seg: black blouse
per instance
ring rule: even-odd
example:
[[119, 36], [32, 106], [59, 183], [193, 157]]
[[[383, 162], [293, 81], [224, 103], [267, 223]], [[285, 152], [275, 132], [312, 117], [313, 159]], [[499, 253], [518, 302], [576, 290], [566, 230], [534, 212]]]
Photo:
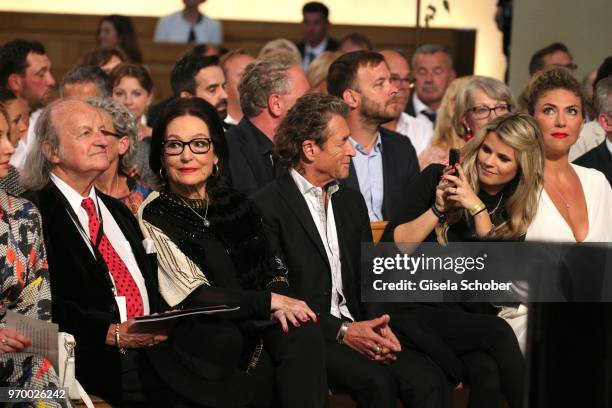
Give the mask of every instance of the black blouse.
[[[396, 217], [389, 222], [383, 234], [381, 241], [386, 242], [393, 242], [393, 232], [396, 227], [419, 217], [435, 203], [435, 190], [442, 176], [445, 166], [440, 164], [431, 164], [416, 178], [407, 189]], [[483, 191], [479, 191], [478, 196], [485, 205], [494, 225], [500, 225], [506, 218], [505, 203], [515, 187], [514, 183], [509, 183], [501, 192], [495, 195], [490, 195]], [[471, 218], [467, 220], [464, 218], [449, 226], [446, 239], [450, 242], [466, 242], [479, 240], [476, 235], [475, 228]], [[425, 238], [424, 242], [437, 242], [436, 232], [434, 230]]]
[[[231, 192], [224, 196], [212, 200], [207, 213], [205, 201], [185, 199], [168, 192], [161, 192], [158, 198], [148, 204], [143, 211], [143, 219], [162, 230], [178, 247], [181, 251], [197, 265], [209, 281], [210, 286], [203, 285], [194, 290], [178, 307], [197, 307], [222, 304], [241, 306], [240, 312], [234, 317], [261, 319], [269, 319], [271, 291], [285, 293], [287, 286], [287, 272], [280, 260], [272, 254], [264, 234], [261, 218], [254, 212], [254, 207], [242, 194]], [[206, 227], [203, 219], [205, 215], [210, 224]]]

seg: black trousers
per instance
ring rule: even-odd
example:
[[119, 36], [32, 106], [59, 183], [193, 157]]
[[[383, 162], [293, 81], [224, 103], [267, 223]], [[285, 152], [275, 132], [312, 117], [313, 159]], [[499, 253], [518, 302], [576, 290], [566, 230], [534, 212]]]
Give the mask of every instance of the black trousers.
[[149, 362], [148, 358], [142, 350], [135, 350], [127, 349], [125, 354], [121, 359], [121, 371], [122, 380], [121, 401], [111, 403], [112, 407], [133, 408], [158, 407], [160, 408], [169, 406], [168, 398], [172, 393], [158, 375]]
[[[496, 316], [468, 312], [460, 310], [423, 306], [392, 313], [391, 324], [405, 342], [427, 353], [456, 381], [462, 381], [470, 385], [470, 408], [500, 407], [504, 397], [511, 408], [523, 407], [523, 398], [525, 367], [525, 361], [511, 327], [502, 319]], [[424, 333], [426, 341], [419, 341], [415, 333]], [[460, 362], [458, 368], [455, 360]]]
[[443, 407], [448, 397], [451, 386], [442, 370], [426, 356], [416, 350], [403, 350], [398, 355], [398, 360], [388, 365], [382, 365], [369, 359], [345, 345], [341, 345], [335, 342], [326, 342], [326, 357], [329, 382], [331, 388], [347, 392], [357, 403], [361, 407], [385, 408], [396, 407], [396, 398], [400, 399], [406, 407], [415, 408], [438, 408]]

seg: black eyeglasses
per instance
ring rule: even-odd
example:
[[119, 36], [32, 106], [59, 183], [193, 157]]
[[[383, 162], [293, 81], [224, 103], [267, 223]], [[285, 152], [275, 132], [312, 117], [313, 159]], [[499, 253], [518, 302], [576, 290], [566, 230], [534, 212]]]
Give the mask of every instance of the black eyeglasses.
[[110, 131], [105, 129], [101, 129], [100, 132], [105, 136], [112, 136], [117, 138], [121, 138], [127, 135], [124, 135]]
[[511, 105], [507, 104], [500, 104], [492, 108], [483, 105], [470, 108], [469, 111], [471, 111], [473, 115], [476, 119], [485, 119], [490, 118], [491, 112], [495, 111], [496, 115], [500, 116], [511, 112]]
[[207, 153], [210, 149], [212, 144], [213, 143], [211, 139], [199, 138], [190, 140], [189, 142], [183, 142], [179, 140], [169, 140], [164, 142], [163, 147], [164, 154], [172, 156], [175, 155], [179, 155], [183, 153], [185, 146], [189, 146], [192, 153], [197, 154], [203, 154]]
[[400, 77], [396, 75], [391, 75], [389, 79], [390, 82], [393, 86], [398, 87], [403, 83], [407, 84], [409, 88], [413, 88], [415, 83], [415, 79], [414, 78], [410, 76], [403, 78]]

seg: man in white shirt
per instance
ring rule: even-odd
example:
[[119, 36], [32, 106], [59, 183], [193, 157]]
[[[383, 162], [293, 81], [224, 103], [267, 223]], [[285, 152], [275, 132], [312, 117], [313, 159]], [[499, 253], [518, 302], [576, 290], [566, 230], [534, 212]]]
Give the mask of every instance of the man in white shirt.
[[304, 5], [302, 10], [303, 18], [302, 24], [303, 36], [303, 41], [296, 44], [301, 54], [303, 62], [303, 68], [305, 72], [315, 58], [325, 51], [336, 51], [339, 45], [336, 40], [328, 36], [329, 22], [329, 9], [323, 4], [319, 2], [309, 2]]
[[[382, 125], [384, 127], [390, 130], [404, 135], [409, 137], [416, 151], [417, 156], [430, 145], [431, 139], [433, 135], [433, 124], [428, 120], [419, 117], [415, 118], [404, 112], [398, 112], [399, 114], [395, 119]], [[390, 71], [390, 83], [399, 89], [395, 97], [400, 106], [406, 106], [410, 97], [410, 88], [411, 74], [410, 67], [406, 58], [397, 51], [389, 50], [384, 50], [379, 53], [382, 54], [386, 61]]]
[[19, 98], [26, 101], [30, 109], [30, 124], [27, 135], [20, 139], [15, 151], [10, 160], [10, 164], [20, 170], [24, 168], [26, 157], [31, 148], [34, 137], [34, 130], [39, 114], [39, 109], [45, 106], [50, 98], [52, 89], [56, 83], [51, 73], [51, 62], [46, 53], [43, 45], [37, 41], [17, 39], [5, 44], [0, 50], [0, 85], [8, 88]]
[[350, 130], [347, 121], [350, 109], [346, 103], [334, 96], [312, 93], [300, 98], [277, 130], [275, 149], [279, 162], [287, 171], [257, 192], [252, 197], [262, 216], [268, 239], [276, 252], [282, 257], [287, 267], [293, 292], [308, 303], [319, 316], [318, 325], [326, 342], [326, 361], [329, 384], [332, 390], [339, 388], [349, 393], [360, 407], [396, 407], [396, 396], [408, 407], [442, 407], [444, 375], [428, 358], [413, 350], [403, 348], [389, 326], [390, 318], [379, 304], [361, 302], [361, 245], [372, 241], [367, 208], [359, 192], [341, 185], [337, 181], [348, 177], [350, 161], [356, 152], [349, 139]]
[[428, 120], [434, 125], [437, 117], [437, 112], [447, 88], [456, 77], [450, 52], [447, 47], [437, 44], [426, 44], [417, 48], [412, 58], [412, 67], [414, 72], [415, 82], [415, 91], [405, 110], [409, 115], [422, 118]]
[[79, 346], [76, 350], [77, 368], [76, 375], [87, 390], [114, 403], [146, 403], [156, 407], [163, 399], [163, 385], [141, 350], [166, 340], [166, 335], [131, 331], [135, 317], [158, 311], [158, 291], [154, 268], [142, 245], [142, 235], [134, 218], [126, 207], [115, 200], [95, 190], [93, 180], [109, 166], [103, 120], [99, 111], [84, 102], [77, 100], [58, 100], [41, 111], [35, 141], [27, 160], [24, 175], [24, 186], [32, 191], [28, 198], [35, 202], [41, 213], [50, 274], [52, 278], [53, 320], [60, 325], [60, 330], [73, 333]]
[[184, 9], [159, 19], [154, 36], [154, 41], [159, 42], [182, 43], [204, 43], [221, 44], [223, 41], [223, 34], [220, 22], [206, 16], [199, 11], [199, 6], [206, 0], [183, 0], [184, 5]]

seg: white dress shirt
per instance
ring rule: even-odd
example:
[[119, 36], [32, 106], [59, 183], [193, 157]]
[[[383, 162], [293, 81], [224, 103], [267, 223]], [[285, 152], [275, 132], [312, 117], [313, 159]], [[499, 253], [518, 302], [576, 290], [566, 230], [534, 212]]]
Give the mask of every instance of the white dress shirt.
[[[95, 189], [92, 187], [88, 197], [93, 200], [97, 210], [102, 219], [103, 230], [111, 244], [128, 269], [137, 285], [142, 297], [143, 305], [143, 314], [148, 315], [150, 311], [147, 291], [144, 278], [139, 268], [131, 248], [130, 244], [117, 224], [112, 215], [102, 201], [97, 199]], [[78, 219], [84, 231], [87, 235], [84, 235], [77, 226], [85, 242], [89, 248], [93, 256], [94, 254], [89, 235], [89, 217], [86, 211], [81, 205], [82, 201], [87, 197], [83, 197], [65, 182], [51, 172], [50, 176], [52, 181], [64, 196], [72, 208]], [[112, 275], [109, 271], [110, 276], [114, 286]], [[121, 304], [117, 304], [121, 309]]]
[[426, 111], [430, 113], [437, 113], [433, 111], [426, 105], [426, 104], [419, 99], [416, 92], [414, 92], [412, 96], [412, 100], [414, 109], [415, 110], [416, 118], [418, 118], [427, 121], [433, 125], [432, 121], [422, 112]]
[[183, 18], [182, 10], [160, 18], [157, 25], [154, 37], [154, 42], [184, 43], [188, 42], [191, 29], [193, 28], [195, 35], [195, 43], [204, 43], [221, 44], [223, 41], [223, 36], [222, 27], [219, 21], [215, 20], [203, 15], [200, 21], [193, 26]]
[[237, 125], [239, 122], [235, 119], [228, 113], [225, 119], [224, 120], [225, 123], [229, 125]]
[[408, 137], [410, 140], [416, 151], [417, 156], [421, 154], [425, 149], [429, 147], [433, 136], [433, 125], [431, 121], [425, 118], [424, 120], [421, 116], [415, 118], [402, 111], [400, 115], [395, 131]]
[[314, 59], [325, 51], [328, 43], [328, 38], [326, 37], [323, 41], [316, 46], [312, 48], [309, 44], [305, 44], [304, 48], [303, 67], [304, 71], [306, 72], [310, 64]]
[[330, 313], [337, 318], [345, 317], [354, 320], [348, 309], [343, 291], [341, 268], [340, 251], [337, 232], [331, 198], [332, 196], [339, 188], [337, 184], [330, 185], [327, 190], [326, 201], [326, 206], [323, 202], [323, 189], [313, 185], [296, 171], [292, 168], [291, 175], [299, 190], [305, 200], [318, 231], [326, 253], [331, 269], [331, 278], [332, 284]]

